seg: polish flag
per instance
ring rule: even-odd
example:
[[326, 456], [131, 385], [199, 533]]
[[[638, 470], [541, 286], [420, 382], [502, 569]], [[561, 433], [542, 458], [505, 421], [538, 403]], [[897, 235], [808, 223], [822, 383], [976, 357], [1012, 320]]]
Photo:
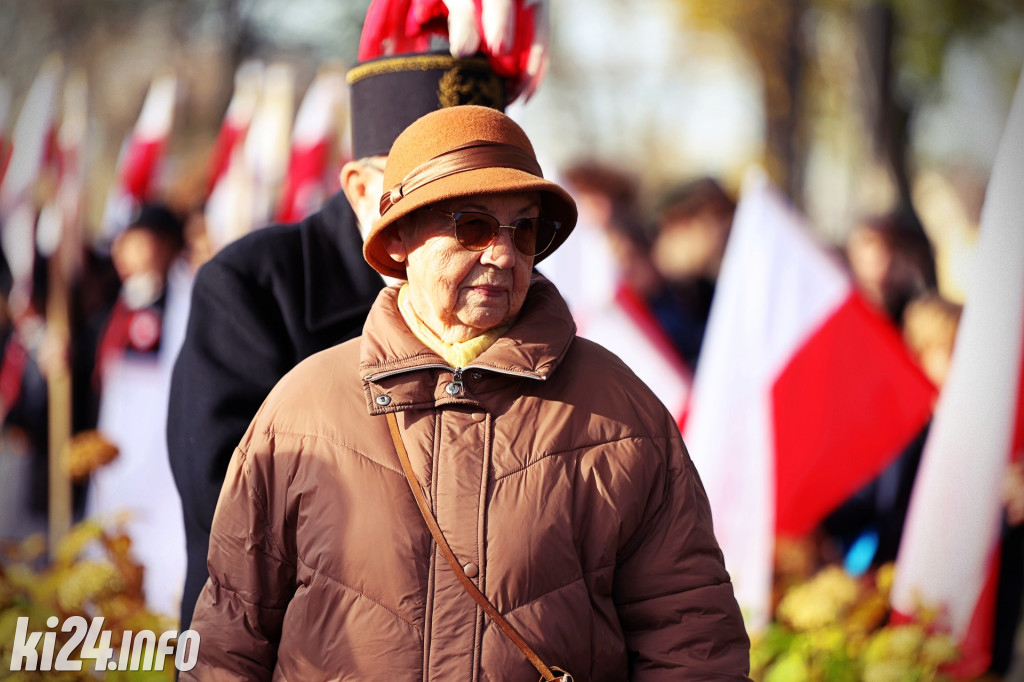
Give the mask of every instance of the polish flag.
[[243, 63], [236, 73], [234, 81], [234, 91], [212, 151], [209, 166], [209, 187], [208, 196], [227, 172], [234, 150], [243, 144], [253, 118], [259, 98], [262, 80], [263, 65], [257, 61], [251, 60]]
[[931, 412], [935, 389], [912, 361], [894, 327], [857, 295], [841, 264], [816, 242], [804, 223], [762, 173], [753, 169], [746, 177], [721, 268], [695, 379], [684, 439], [701, 476], [712, 507], [716, 531], [748, 629], [758, 630], [769, 622], [775, 534], [801, 535], [814, 528], [828, 512], [882, 470], [923, 427]]
[[286, 64], [272, 64], [253, 73], [253, 80], [245, 79], [245, 87], [257, 86], [257, 101], [245, 134], [230, 152], [226, 166], [217, 180], [208, 199], [205, 214], [208, 234], [215, 251], [254, 229], [267, 225], [272, 219], [288, 162], [294, 103], [293, 71]]
[[260, 100], [264, 75], [263, 63], [249, 60], [241, 65], [235, 76], [235, 89], [211, 156], [209, 175], [209, 191], [204, 211], [207, 233], [214, 250], [218, 250], [235, 239], [250, 231], [253, 227], [254, 179], [244, 152], [246, 138], [251, 127]]
[[103, 221], [105, 236], [111, 239], [126, 226], [134, 211], [151, 196], [158, 173], [166, 144], [170, 136], [173, 121], [177, 84], [176, 77], [172, 75], [157, 76], [151, 84], [135, 127], [124, 144], [118, 163], [115, 185], [109, 194]]
[[925, 446], [898, 555], [891, 600], [897, 619], [912, 617], [922, 608], [940, 610], [941, 622], [960, 643], [962, 658], [950, 673], [968, 678], [984, 673], [990, 662], [1003, 501], [1001, 484], [1009, 464], [1024, 457], [1024, 194], [1024, 79], [1020, 80], [988, 186], [975, 254], [973, 278], [968, 281], [964, 307], [949, 372]]
[[317, 76], [309, 87], [298, 112], [292, 138], [291, 152], [282, 196], [276, 217], [279, 222], [295, 222], [318, 209], [327, 196], [339, 188], [338, 178], [330, 174], [332, 155], [339, 138], [339, 123], [344, 107], [348, 91], [344, 73], [336, 68], [328, 67]]
[[691, 383], [691, 372], [676, 351], [642, 298], [628, 286], [623, 277], [606, 234], [583, 215], [570, 239], [541, 263], [537, 268], [555, 284], [569, 305], [580, 336], [596, 342], [618, 356], [660, 399], [679, 423], [684, 419]]
[[86, 171], [85, 166], [88, 101], [86, 74], [82, 69], [75, 69], [67, 79], [63, 91], [63, 116], [57, 132], [54, 158], [57, 186], [54, 196], [42, 206], [37, 224], [36, 242], [39, 253], [63, 270], [65, 281], [69, 281], [82, 267], [83, 248], [82, 218]]
[[23, 103], [13, 130], [11, 155], [7, 171], [0, 186], [0, 241], [12, 275], [13, 287], [11, 294], [11, 306], [20, 312], [28, 305], [35, 252], [35, 231], [38, 207], [34, 196], [37, 183], [53, 153], [54, 130], [63, 73], [62, 59], [54, 55], [44, 62]]
[[252, 178], [252, 221], [249, 229], [263, 227], [272, 219], [287, 168], [294, 111], [294, 77], [292, 69], [283, 62], [267, 66], [260, 100], [244, 143], [243, 149], [246, 166]]

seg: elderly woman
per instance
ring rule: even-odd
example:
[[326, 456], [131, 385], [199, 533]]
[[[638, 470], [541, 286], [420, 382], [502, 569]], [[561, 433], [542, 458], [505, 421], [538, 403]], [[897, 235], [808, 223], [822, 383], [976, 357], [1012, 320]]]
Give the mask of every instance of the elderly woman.
[[216, 510], [209, 560], [210, 576], [192, 623], [202, 637], [198, 665], [184, 678], [255, 680], [531, 680], [569, 673], [585, 681], [747, 679], [749, 643], [713, 531], [707, 499], [672, 418], [646, 387], [614, 355], [574, 335], [573, 319], [554, 286], [533, 273], [533, 266], [563, 243], [576, 222], [575, 204], [561, 187], [542, 178], [530, 141], [511, 119], [488, 108], [465, 106], [439, 110], [412, 124], [396, 141], [386, 167], [381, 215], [364, 244], [367, 261], [382, 274], [407, 280], [380, 293], [360, 337], [307, 359], [282, 380], [264, 403], [235, 454]]

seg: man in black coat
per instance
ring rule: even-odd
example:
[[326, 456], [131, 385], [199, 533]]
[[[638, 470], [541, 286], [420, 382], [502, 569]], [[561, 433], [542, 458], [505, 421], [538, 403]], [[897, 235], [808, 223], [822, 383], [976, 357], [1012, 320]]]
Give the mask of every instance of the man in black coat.
[[210, 528], [225, 473], [234, 449], [268, 392], [284, 374], [309, 355], [360, 335], [366, 316], [384, 282], [362, 257], [362, 236], [379, 214], [383, 165], [392, 142], [407, 125], [431, 110], [458, 104], [482, 104], [503, 110], [505, 87], [483, 58], [453, 58], [445, 53], [386, 57], [358, 64], [347, 74], [351, 89], [353, 152], [357, 160], [347, 163], [341, 173], [342, 190], [330, 197], [320, 211], [297, 224], [272, 226], [258, 230], [228, 246], [200, 269], [195, 279], [187, 333], [173, 372], [167, 426], [169, 457], [182, 502], [186, 533], [188, 565], [182, 604], [180, 630], [188, 629], [196, 601], [208, 575], [206, 564]]

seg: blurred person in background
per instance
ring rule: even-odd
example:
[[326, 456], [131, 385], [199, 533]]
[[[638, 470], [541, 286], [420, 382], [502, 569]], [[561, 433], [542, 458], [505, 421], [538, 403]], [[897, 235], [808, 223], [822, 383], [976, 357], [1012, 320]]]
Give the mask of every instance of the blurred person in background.
[[543, 178], [531, 144], [517, 124], [489, 107], [445, 108], [418, 119], [397, 138], [387, 161], [381, 216], [366, 239], [363, 255], [381, 275], [408, 281], [387, 288], [376, 298], [361, 336], [308, 358], [281, 380], [261, 407], [232, 459], [215, 517], [209, 558], [210, 578], [197, 604], [193, 626], [203, 638], [197, 668], [183, 675], [189, 679], [535, 679], [530, 662], [549, 680], [552, 672], [506, 639], [510, 624], [540, 659], [587, 680], [748, 679], [749, 643], [713, 531], [708, 502], [672, 415], [622, 361], [595, 343], [579, 338], [564, 299], [532, 266], [560, 247], [576, 225], [577, 208], [565, 189]]
[[[0, 327], [0, 424], [2, 428], [2, 460], [0, 464], [0, 538], [19, 539], [46, 529], [49, 500], [50, 399], [47, 376], [54, 369], [70, 369], [72, 376], [72, 434], [95, 428], [98, 400], [92, 381], [98, 330], [116, 292], [116, 278], [108, 261], [91, 250], [85, 250], [82, 269], [70, 294], [71, 337], [68, 343], [59, 342], [50, 332], [45, 314], [48, 284], [48, 261], [37, 253], [34, 260], [28, 305], [10, 306], [11, 282], [5, 259], [0, 265], [0, 292], [3, 296], [3, 323]], [[85, 485], [78, 479], [72, 484], [72, 515], [75, 520], [83, 518], [85, 504]]]
[[901, 326], [904, 309], [911, 300], [937, 288], [937, 280], [934, 250], [920, 222], [912, 210], [900, 209], [885, 215], [871, 217], [859, 222], [846, 238], [845, 255], [855, 284], [869, 302], [885, 313], [897, 326]]
[[610, 245], [611, 254], [626, 285], [643, 299], [649, 300], [661, 294], [664, 284], [650, 259], [650, 240], [642, 224], [638, 206], [639, 190], [636, 178], [627, 172], [606, 164], [592, 161], [585, 161], [571, 165], [562, 173], [565, 183], [570, 186], [588, 226], [601, 230]]
[[36, 318], [23, 316], [19, 325], [9, 305], [12, 281], [6, 259], [0, 251], [0, 539], [20, 539], [33, 532], [40, 532], [46, 529], [46, 393], [45, 380], [29, 348], [33, 345], [29, 338], [38, 337], [39, 324]]
[[349, 71], [353, 160], [345, 164], [340, 174], [341, 190], [329, 198], [320, 210], [297, 224], [264, 227], [223, 248], [197, 272], [188, 329], [172, 378], [167, 434], [170, 461], [182, 502], [187, 540], [188, 569], [181, 609], [181, 630], [188, 627], [197, 598], [209, 575], [207, 561], [214, 512], [231, 455], [266, 395], [281, 377], [304, 358], [359, 335], [371, 305], [386, 282], [362, 258], [362, 238], [378, 216], [384, 164], [395, 136], [424, 113], [448, 106], [474, 103], [504, 109], [506, 85], [483, 57], [455, 58], [446, 53], [392, 55], [358, 64]]
[[122, 286], [101, 334], [94, 375], [100, 392], [98, 430], [119, 449], [119, 456], [93, 473], [88, 496], [87, 512], [108, 522], [123, 517], [134, 555], [144, 568], [143, 587], [147, 605], [157, 613], [177, 615], [184, 578], [184, 532], [179, 498], [169, 468], [165, 441], [157, 435], [166, 431], [167, 401], [172, 366], [183, 336], [191, 283], [191, 271], [181, 258], [185, 244], [183, 220], [164, 204], [144, 204], [111, 244], [111, 256]]
[[696, 367], [717, 279], [736, 206], [734, 201], [715, 179], [703, 177], [686, 182], [671, 190], [662, 198], [656, 221], [656, 234], [652, 248], [652, 259], [658, 271], [667, 283], [664, 294], [654, 309], [682, 355], [692, 368]]

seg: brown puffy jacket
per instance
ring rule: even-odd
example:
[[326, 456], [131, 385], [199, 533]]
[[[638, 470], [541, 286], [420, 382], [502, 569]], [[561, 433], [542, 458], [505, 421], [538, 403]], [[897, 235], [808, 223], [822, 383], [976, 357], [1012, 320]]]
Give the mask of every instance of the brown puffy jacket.
[[469, 597], [435, 547], [404, 476], [383, 414], [394, 410], [418, 478], [450, 546], [480, 588], [547, 664], [560, 666], [585, 681], [747, 679], [749, 643], [715, 537], [706, 496], [674, 422], [658, 400], [613, 354], [575, 335], [570, 314], [553, 285], [537, 277], [515, 326], [461, 373], [461, 388], [452, 369], [411, 335], [396, 308], [396, 287], [381, 292], [361, 337], [308, 358], [280, 381], [260, 410], [234, 455], [217, 508], [209, 557], [210, 578], [200, 598], [192, 626], [201, 636], [198, 664], [183, 680], [502, 680], [534, 682], [539, 675]]

